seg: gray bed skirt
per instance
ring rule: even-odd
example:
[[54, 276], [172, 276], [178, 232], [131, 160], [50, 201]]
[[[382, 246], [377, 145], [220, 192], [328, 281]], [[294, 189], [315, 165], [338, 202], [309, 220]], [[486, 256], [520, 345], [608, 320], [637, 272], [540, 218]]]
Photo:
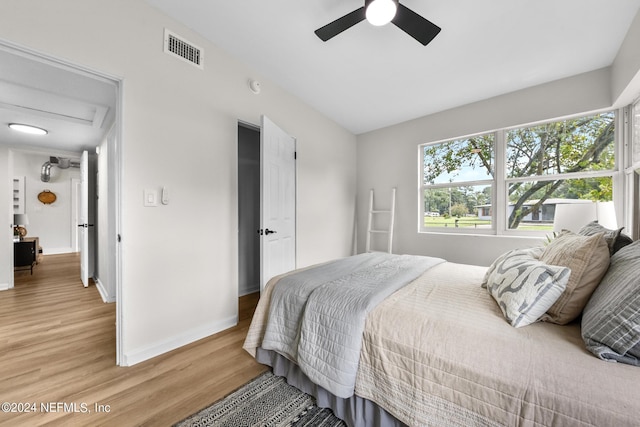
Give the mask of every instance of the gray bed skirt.
[[288, 383], [302, 391], [315, 397], [319, 407], [329, 408], [350, 427], [406, 427], [406, 425], [398, 420], [385, 410], [369, 400], [354, 395], [347, 399], [337, 397], [321, 387], [311, 382], [295, 363], [275, 352], [258, 348], [255, 359], [260, 363], [271, 366], [275, 375], [285, 377]]

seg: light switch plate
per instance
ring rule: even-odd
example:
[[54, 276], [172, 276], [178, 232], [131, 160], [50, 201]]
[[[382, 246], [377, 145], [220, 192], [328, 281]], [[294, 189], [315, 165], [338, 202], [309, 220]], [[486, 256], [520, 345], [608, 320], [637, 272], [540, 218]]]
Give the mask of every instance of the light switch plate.
[[143, 194], [144, 192], [144, 198], [143, 205], [146, 207], [154, 207], [158, 206], [158, 191], [154, 189], [144, 189]]

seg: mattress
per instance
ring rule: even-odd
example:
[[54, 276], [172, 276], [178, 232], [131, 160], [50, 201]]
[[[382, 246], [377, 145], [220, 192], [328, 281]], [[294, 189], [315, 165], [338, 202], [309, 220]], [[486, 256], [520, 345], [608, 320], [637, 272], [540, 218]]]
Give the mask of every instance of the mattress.
[[[578, 323], [563, 326], [540, 322], [521, 328], [513, 328], [505, 320], [497, 304], [480, 285], [487, 268], [446, 262], [428, 270], [417, 279], [391, 295], [370, 312], [366, 320], [354, 394], [378, 405], [407, 425], [462, 426], [532, 426], [603, 425], [638, 426], [637, 416], [640, 412], [640, 369], [634, 366], [605, 362], [595, 357], [585, 349]], [[270, 291], [279, 279], [274, 277], [261, 298], [245, 342], [245, 349], [254, 355], [261, 341], [267, 319]]]

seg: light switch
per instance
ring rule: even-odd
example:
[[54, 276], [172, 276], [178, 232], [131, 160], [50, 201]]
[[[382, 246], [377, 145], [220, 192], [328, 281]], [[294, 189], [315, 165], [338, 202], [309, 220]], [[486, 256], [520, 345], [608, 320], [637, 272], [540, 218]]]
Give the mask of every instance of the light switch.
[[144, 193], [144, 201], [143, 205], [146, 207], [153, 207], [158, 206], [158, 191], [154, 189], [145, 189], [143, 193]]

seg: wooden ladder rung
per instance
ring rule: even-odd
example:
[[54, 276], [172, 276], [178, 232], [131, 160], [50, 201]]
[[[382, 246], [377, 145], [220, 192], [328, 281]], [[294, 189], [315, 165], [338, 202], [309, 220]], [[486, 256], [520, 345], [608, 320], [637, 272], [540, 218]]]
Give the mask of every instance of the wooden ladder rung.
[[[366, 252], [374, 252], [376, 251], [371, 249], [371, 240], [370, 236], [373, 234], [388, 234], [387, 243], [387, 252], [392, 253], [393, 230], [394, 226], [395, 210], [395, 204], [396, 188], [392, 188], [391, 204], [390, 209], [374, 209], [374, 190], [370, 189], [369, 209], [367, 233], [366, 238]], [[384, 214], [389, 215], [389, 226], [388, 230], [372, 229], [373, 223], [373, 217], [377, 214]]]

